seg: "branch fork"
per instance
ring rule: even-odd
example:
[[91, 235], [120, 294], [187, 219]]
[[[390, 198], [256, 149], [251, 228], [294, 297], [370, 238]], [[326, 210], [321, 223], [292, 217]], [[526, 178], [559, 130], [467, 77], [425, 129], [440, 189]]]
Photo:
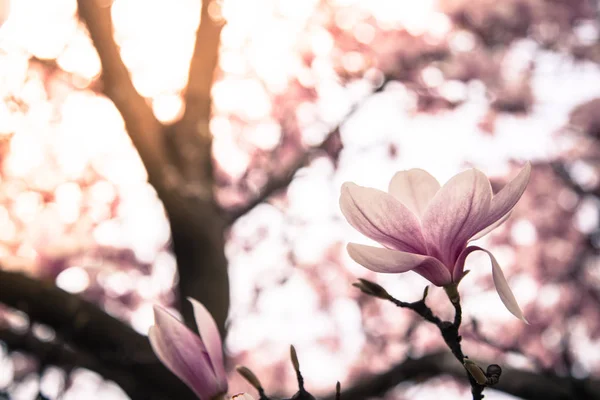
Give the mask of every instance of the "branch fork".
[[392, 296], [381, 286], [371, 281], [359, 278], [359, 282], [354, 283], [353, 285], [368, 295], [389, 301], [399, 307], [410, 309], [427, 321], [437, 326], [447, 346], [455, 357], [464, 367], [468, 373], [467, 375], [470, 383], [473, 400], [480, 400], [484, 398], [483, 391], [486, 387], [494, 385], [498, 383], [502, 370], [497, 364], [490, 364], [485, 371], [463, 353], [461, 345], [462, 338], [459, 332], [462, 321], [462, 311], [459, 293], [455, 284], [444, 287], [446, 293], [455, 310], [454, 321], [445, 321], [436, 316], [426, 303], [426, 299], [428, 294], [428, 286], [425, 288], [421, 299], [415, 302], [405, 302], [397, 299]]

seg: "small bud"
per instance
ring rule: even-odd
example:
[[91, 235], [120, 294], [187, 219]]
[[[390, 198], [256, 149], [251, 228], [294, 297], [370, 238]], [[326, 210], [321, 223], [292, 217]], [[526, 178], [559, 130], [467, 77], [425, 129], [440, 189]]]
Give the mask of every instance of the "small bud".
[[487, 381], [487, 378], [482, 369], [474, 362], [468, 359], [464, 359], [464, 367], [475, 380], [479, 385], [485, 385]]
[[453, 304], [456, 304], [460, 302], [460, 297], [459, 293], [457, 289], [457, 285], [455, 284], [451, 284], [443, 287], [448, 297]]
[[502, 370], [500, 366], [496, 364], [492, 364], [487, 367], [486, 372], [487, 378], [488, 376], [487, 383], [489, 385], [494, 385], [498, 383]]
[[290, 347], [290, 357], [295, 371], [299, 371], [300, 370], [298, 357], [294, 346], [292, 344]]
[[336, 400], [340, 400], [341, 398], [341, 385], [339, 381], [336, 384]]
[[258, 390], [262, 390], [262, 386], [259, 380], [256, 376], [251, 370], [244, 366], [240, 366], [236, 368], [237, 372], [249, 382], [254, 388]]
[[[304, 380], [301, 373], [297, 353], [294, 346], [292, 344], [290, 347], [290, 357], [296, 373], [298, 384], [299, 389], [299, 393], [306, 394], [306, 392], [304, 388]], [[303, 399], [305, 397], [299, 397]]]
[[390, 300], [392, 298], [386, 290], [381, 286], [371, 281], [359, 278], [359, 282], [352, 284], [356, 287], [360, 289], [364, 293], [376, 297], [386, 300]]

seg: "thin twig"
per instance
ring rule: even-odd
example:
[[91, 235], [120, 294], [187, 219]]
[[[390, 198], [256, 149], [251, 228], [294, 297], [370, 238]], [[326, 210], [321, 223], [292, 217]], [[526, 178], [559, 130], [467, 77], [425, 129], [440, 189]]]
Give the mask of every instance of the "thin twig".
[[371, 92], [353, 105], [349, 109], [337, 125], [330, 130], [321, 144], [308, 148], [292, 162], [288, 168], [281, 172], [275, 172], [268, 178], [267, 182], [259, 191], [257, 195], [244, 205], [229, 211], [227, 219], [229, 224], [233, 223], [239, 218], [247, 213], [280, 190], [286, 188], [292, 181], [296, 173], [308, 163], [314, 154], [327, 149], [333, 140], [335, 140], [343, 126], [360, 108], [376, 94], [382, 92], [387, 81], [384, 81], [381, 85], [374, 87]]
[[[467, 357], [463, 352], [461, 345], [462, 338], [459, 333], [460, 326], [462, 322], [462, 310], [459, 296], [451, 300], [455, 310], [453, 322], [443, 320], [436, 316], [433, 312], [426, 304], [426, 300], [428, 293], [428, 287], [426, 287], [420, 300], [415, 302], [405, 302], [397, 299], [390, 295], [384, 288], [377, 284], [368, 280], [360, 279], [360, 283], [355, 283], [354, 286], [360, 289], [363, 293], [389, 301], [399, 307], [410, 309], [419, 315], [424, 319], [438, 327], [444, 341], [456, 359], [467, 368], [467, 375], [470, 383], [473, 400], [483, 400], [483, 391], [487, 384], [492, 385], [491, 380], [488, 383], [486, 374], [478, 367], [469, 362]], [[485, 383], [483, 384], [479, 383], [472, 374], [475, 372], [481, 376], [480, 381]]]

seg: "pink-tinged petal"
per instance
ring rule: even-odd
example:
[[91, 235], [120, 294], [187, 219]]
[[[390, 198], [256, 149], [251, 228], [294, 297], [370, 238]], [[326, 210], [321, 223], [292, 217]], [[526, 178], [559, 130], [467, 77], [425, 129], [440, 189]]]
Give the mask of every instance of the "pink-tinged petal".
[[388, 192], [396, 198], [417, 216], [421, 218], [431, 200], [440, 188], [439, 182], [429, 173], [421, 169], [411, 169], [404, 171], [400, 171], [396, 173], [390, 182]]
[[450, 273], [446, 267], [438, 260], [432, 257], [399, 251], [385, 248], [381, 248], [353, 243], [349, 243], [347, 246], [348, 253], [353, 260], [366, 268], [375, 272], [384, 273], [400, 273], [413, 270], [427, 279], [437, 286], [443, 286], [452, 282]]
[[359, 186], [353, 183], [348, 182], [342, 185], [340, 199], [340, 207], [344, 216], [353, 227], [365, 235], [389, 248], [421, 254], [425, 254], [426, 250], [420, 224], [417, 218], [410, 210], [389, 194], [379, 190]]
[[452, 279], [454, 283], [459, 283], [462, 278], [465, 275], [464, 268], [467, 256], [475, 251], [480, 249], [476, 246], [469, 246], [461, 252], [455, 264], [454, 268], [452, 272]]
[[512, 291], [509, 286], [501, 268], [492, 253], [484, 249], [477, 246], [469, 246], [461, 255], [462, 261], [464, 266], [464, 261], [469, 254], [475, 251], [483, 251], [489, 256], [492, 266], [492, 274], [495, 287], [498, 294], [501, 300], [509, 312], [519, 319], [527, 323], [528, 323]]
[[468, 239], [481, 230], [482, 223], [488, 214], [492, 195], [491, 187], [488, 179], [483, 173], [475, 169], [471, 169], [454, 176], [439, 190], [431, 201], [422, 219], [423, 228], [428, 247], [428, 254], [432, 255], [448, 266], [453, 266], [459, 255], [466, 245]]
[[477, 240], [486, 235], [497, 228], [501, 225], [511, 216], [512, 212], [513, 211], [510, 211], [502, 217], [502, 218], [483, 229], [474, 235], [469, 241], [473, 241]]
[[[487, 226], [491, 226], [498, 227], [502, 222], [494, 226], [498, 221], [503, 221], [507, 219], [509, 214], [521, 197], [525, 190], [529, 181], [531, 170], [531, 164], [528, 162], [514, 179], [510, 182], [492, 198], [488, 215], [480, 228], [483, 232]], [[478, 233], [475, 237], [479, 238], [493, 229], [493, 228], [482, 234]]]
[[155, 325], [150, 328], [149, 335], [150, 344], [160, 361], [185, 383], [202, 399], [209, 399], [222, 392], [223, 388], [218, 384], [210, 362], [208, 354], [200, 338], [172, 315], [160, 307], [155, 307]]
[[195, 321], [202, 340], [205, 346], [218, 382], [222, 386], [227, 387], [227, 376], [224, 368], [222, 343], [216, 323], [204, 305], [192, 298], [188, 298], [193, 308]]

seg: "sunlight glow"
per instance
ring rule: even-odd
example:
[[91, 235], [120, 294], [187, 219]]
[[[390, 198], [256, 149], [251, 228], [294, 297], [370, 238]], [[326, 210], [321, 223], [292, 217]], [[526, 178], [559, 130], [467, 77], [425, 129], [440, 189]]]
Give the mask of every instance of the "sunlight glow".
[[155, 97], [152, 103], [154, 113], [159, 121], [166, 123], [174, 122], [182, 116], [184, 110], [183, 106], [183, 102], [181, 96], [173, 94], [166, 95], [160, 95]]
[[71, 267], [61, 272], [57, 277], [56, 282], [57, 286], [68, 292], [73, 293], [80, 293], [84, 291], [88, 286], [90, 282], [89, 277], [87, 273], [83, 268], [79, 267]]
[[58, 56], [57, 61], [58, 65], [64, 70], [83, 77], [89, 84], [93, 78], [99, 75], [101, 71], [101, 67], [100, 60], [96, 51], [91, 42], [90, 38], [83, 32], [78, 30], [67, 45], [62, 53]]
[[[64, 49], [70, 38], [78, 28], [74, 17], [76, 10], [76, 0], [58, 0], [50, 2], [43, 0], [20, 0], [11, 2], [9, 17], [0, 31], [0, 38], [10, 38], [10, 47], [19, 48], [37, 57], [44, 59], [49, 59], [58, 57]], [[33, 25], [36, 29], [32, 30]]]
[[[126, 65], [130, 68], [135, 87], [143, 96], [154, 97], [163, 94], [173, 94], [182, 90], [186, 84], [189, 63], [194, 45], [195, 33], [199, 19], [200, 2], [196, 0], [179, 0], [175, 2], [167, 0], [158, 0], [149, 2], [144, 0], [117, 0], [112, 8], [116, 39], [121, 48], [121, 55]], [[138, 13], [140, 9], [144, 9], [143, 13]], [[132, 20], [132, 14], [137, 16]]]

